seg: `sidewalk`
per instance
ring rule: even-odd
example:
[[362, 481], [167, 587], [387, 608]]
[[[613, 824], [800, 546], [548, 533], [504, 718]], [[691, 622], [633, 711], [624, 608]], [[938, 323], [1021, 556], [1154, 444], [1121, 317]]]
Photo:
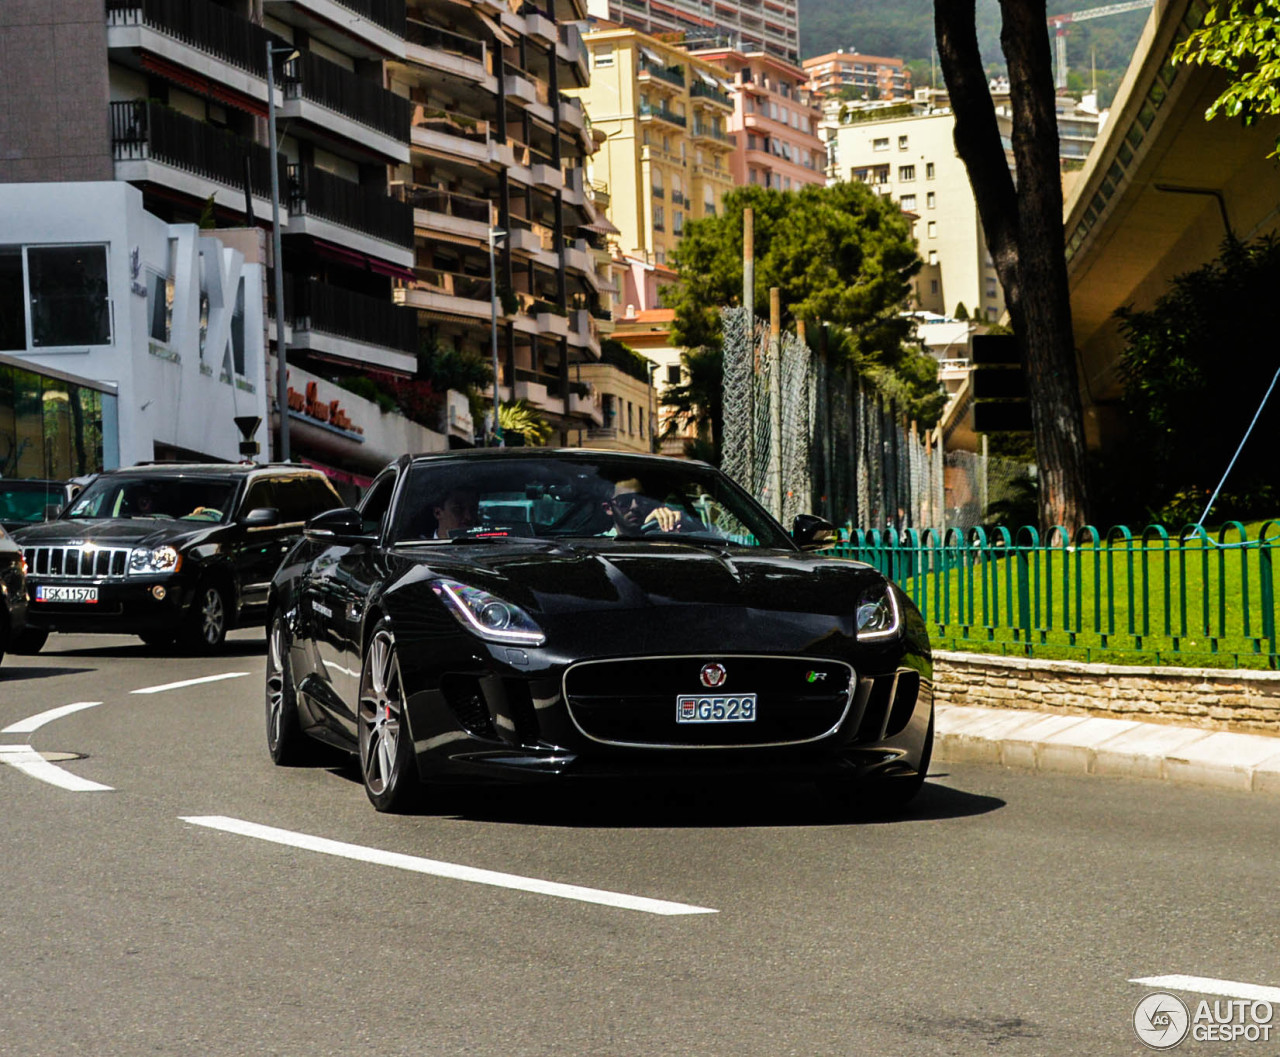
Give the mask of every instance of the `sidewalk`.
[[1121, 776], [1280, 795], [1280, 738], [1206, 730], [1162, 724], [1011, 709], [948, 705], [936, 705], [934, 762], [980, 762], [1059, 773]]

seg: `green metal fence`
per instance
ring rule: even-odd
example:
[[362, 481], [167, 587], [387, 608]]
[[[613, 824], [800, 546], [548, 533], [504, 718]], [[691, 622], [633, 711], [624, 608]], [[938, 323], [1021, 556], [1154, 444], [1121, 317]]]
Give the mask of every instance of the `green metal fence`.
[[1280, 520], [1256, 525], [1252, 539], [1243, 523], [1227, 522], [1214, 536], [1194, 525], [1174, 535], [1157, 525], [1138, 532], [1119, 525], [1103, 533], [1089, 525], [1072, 536], [1059, 526], [1042, 536], [1034, 527], [905, 532], [856, 530], [829, 553], [870, 563], [902, 586], [926, 617], [935, 647], [1110, 663], [1278, 669], [1273, 557], [1280, 545]]

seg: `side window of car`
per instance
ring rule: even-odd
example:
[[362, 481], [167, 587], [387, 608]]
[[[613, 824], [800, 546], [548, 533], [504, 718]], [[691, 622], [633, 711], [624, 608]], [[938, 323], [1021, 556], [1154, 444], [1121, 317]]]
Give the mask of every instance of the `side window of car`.
[[283, 524], [304, 522], [309, 518], [311, 511], [307, 481], [299, 476], [276, 479], [275, 487], [280, 513], [280, 519]]
[[307, 517], [309, 518], [325, 511], [346, 505], [327, 478], [313, 476], [302, 478], [305, 484], [308, 503]]
[[261, 508], [278, 508], [278, 502], [272, 481], [268, 479], [258, 479], [250, 485], [241, 507], [241, 517], [253, 510]]
[[380, 533], [382, 525], [393, 495], [396, 479], [395, 474], [387, 474], [374, 481], [360, 505], [364, 533], [371, 535]]

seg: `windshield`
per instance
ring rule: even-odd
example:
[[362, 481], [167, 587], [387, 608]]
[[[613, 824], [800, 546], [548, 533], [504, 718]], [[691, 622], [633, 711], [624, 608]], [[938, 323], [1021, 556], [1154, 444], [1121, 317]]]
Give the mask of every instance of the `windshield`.
[[39, 481], [22, 481], [2, 480], [0, 484], [0, 521], [9, 522], [39, 523], [46, 520], [46, 515], [55, 517], [64, 500], [64, 492], [62, 484]]
[[789, 538], [773, 524], [763, 510], [717, 471], [699, 465], [630, 458], [505, 458], [419, 462], [411, 466], [397, 505], [391, 540], [399, 543], [508, 535], [544, 538], [657, 538], [677, 536], [683, 540], [756, 547], [791, 547]]
[[186, 477], [164, 477], [149, 475], [136, 477], [101, 477], [88, 486], [74, 501], [66, 515], [72, 519], [93, 518], [174, 519], [215, 522], [224, 520], [229, 513], [236, 486], [234, 482]]

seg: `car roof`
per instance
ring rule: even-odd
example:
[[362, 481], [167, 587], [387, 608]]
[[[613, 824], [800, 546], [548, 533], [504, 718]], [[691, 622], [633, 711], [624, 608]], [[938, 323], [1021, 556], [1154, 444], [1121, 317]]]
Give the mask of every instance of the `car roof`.
[[412, 463], [426, 465], [437, 462], [467, 461], [508, 458], [517, 459], [521, 458], [550, 459], [558, 461], [581, 461], [605, 458], [612, 460], [685, 467], [710, 468], [710, 464], [697, 460], [652, 454], [620, 451], [610, 449], [522, 447], [461, 449], [410, 456]]
[[104, 476], [114, 475], [145, 476], [169, 476], [176, 475], [212, 476], [242, 478], [259, 472], [292, 473], [311, 476], [323, 476], [320, 470], [292, 464], [200, 463], [157, 462], [153, 463], [141, 463], [128, 467], [121, 467], [105, 472]]
[[60, 480], [50, 479], [18, 478], [0, 477], [0, 488], [8, 488], [12, 486], [51, 487], [60, 488], [64, 487], [66, 482]]

